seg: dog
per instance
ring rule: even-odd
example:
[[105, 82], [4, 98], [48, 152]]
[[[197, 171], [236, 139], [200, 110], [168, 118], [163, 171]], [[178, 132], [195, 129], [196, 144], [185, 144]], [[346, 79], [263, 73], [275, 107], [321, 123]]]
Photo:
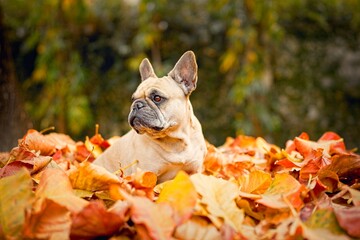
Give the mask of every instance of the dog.
[[178, 171], [183, 170], [189, 174], [193, 174], [202, 170], [203, 161], [206, 153], [206, 145], [201, 125], [195, 115], [189, 98], [191, 93], [195, 90], [197, 82], [197, 65], [195, 55], [192, 51], [187, 51], [181, 57], [167, 76], [159, 78], [156, 75], [150, 62], [147, 58], [143, 59], [139, 67], [141, 82], [132, 96], [132, 103], [128, 119], [128, 121], [132, 129], [126, 134], [119, 139], [99, 156], [93, 163], [102, 166], [111, 172], [115, 172], [121, 168], [124, 172], [124, 176], [129, 175], [135, 172], [137, 168], [146, 171], [150, 171], [156, 174], [158, 178], [158, 183], [174, 178]]

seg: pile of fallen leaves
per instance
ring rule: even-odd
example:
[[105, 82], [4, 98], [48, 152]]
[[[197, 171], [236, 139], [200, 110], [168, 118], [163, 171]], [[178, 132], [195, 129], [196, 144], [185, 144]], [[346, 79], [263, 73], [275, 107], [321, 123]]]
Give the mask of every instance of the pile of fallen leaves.
[[189, 176], [182, 171], [171, 181], [156, 185], [156, 177], [153, 173], [140, 170], [130, 176], [123, 176], [123, 168], [113, 174], [91, 163], [104, 149], [111, 145], [111, 141], [104, 140], [99, 133], [83, 142], [75, 142], [68, 136], [56, 133], [43, 134], [35, 130], [29, 130], [10, 153], [0, 155], [0, 239], [90, 239], [103, 236], [115, 239], [266, 239], [343, 239], [360, 238], [360, 156], [346, 149], [343, 139], [333, 132], [327, 132], [318, 141], [311, 141], [306, 133], [287, 142], [285, 150], [268, 143], [264, 139], [245, 136], [239, 136], [235, 139], [229, 138], [223, 146], [217, 148], [209, 144], [203, 172]]

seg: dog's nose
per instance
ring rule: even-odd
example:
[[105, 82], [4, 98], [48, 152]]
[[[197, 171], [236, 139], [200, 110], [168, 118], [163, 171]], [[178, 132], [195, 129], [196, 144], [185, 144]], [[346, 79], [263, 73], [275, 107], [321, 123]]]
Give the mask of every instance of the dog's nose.
[[135, 107], [138, 111], [139, 110], [144, 107], [145, 107], [145, 105], [142, 101], [138, 101], [134, 103], [134, 109]]

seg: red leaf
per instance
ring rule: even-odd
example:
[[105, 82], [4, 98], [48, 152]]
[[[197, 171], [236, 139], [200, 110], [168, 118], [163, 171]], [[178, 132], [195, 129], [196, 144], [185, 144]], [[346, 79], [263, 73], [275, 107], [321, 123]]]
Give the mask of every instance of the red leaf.
[[355, 238], [360, 238], [360, 207], [356, 206], [356, 207], [345, 208], [341, 207], [334, 207], [334, 211], [339, 224], [349, 235]]
[[75, 159], [81, 162], [82, 162], [87, 159], [89, 162], [93, 162], [95, 159], [95, 157], [93, 155], [86, 147], [83, 143], [78, 143], [76, 146], [76, 148]]
[[10, 176], [15, 174], [23, 168], [26, 168], [30, 173], [31, 169], [32, 171], [33, 165], [27, 163], [19, 162], [21, 161], [17, 161], [10, 163], [6, 165], [2, 168], [0, 170], [0, 179], [4, 177]]
[[[286, 152], [290, 154], [291, 152], [296, 150], [295, 142], [293, 141], [288, 141], [286, 148]], [[306, 140], [309, 140], [310, 139], [308, 134], [304, 132], [302, 132], [299, 136], [298, 138]]]

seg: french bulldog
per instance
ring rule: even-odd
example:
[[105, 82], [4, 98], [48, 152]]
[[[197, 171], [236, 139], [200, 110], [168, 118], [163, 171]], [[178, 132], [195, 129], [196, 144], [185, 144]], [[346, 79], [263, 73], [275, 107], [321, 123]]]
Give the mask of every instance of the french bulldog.
[[158, 183], [172, 179], [180, 169], [190, 174], [201, 171], [206, 151], [206, 146], [200, 123], [194, 114], [192, 106], [189, 98], [191, 93], [195, 90], [197, 82], [197, 65], [195, 55], [192, 51], [186, 51], [166, 77], [157, 77], [150, 62], [147, 58], [143, 59], [139, 67], [141, 82], [132, 96], [132, 103], [128, 119], [129, 124], [132, 128], [129, 132], [120, 138], [95, 160], [94, 164], [102, 166], [113, 173], [120, 169], [124, 170], [124, 176], [129, 175], [135, 172], [137, 168], [155, 173], [158, 177]]

